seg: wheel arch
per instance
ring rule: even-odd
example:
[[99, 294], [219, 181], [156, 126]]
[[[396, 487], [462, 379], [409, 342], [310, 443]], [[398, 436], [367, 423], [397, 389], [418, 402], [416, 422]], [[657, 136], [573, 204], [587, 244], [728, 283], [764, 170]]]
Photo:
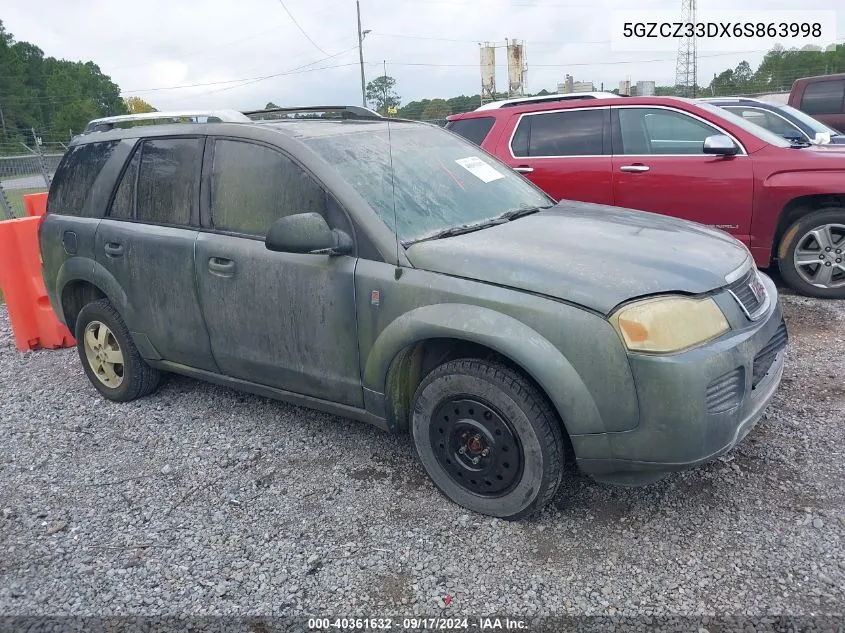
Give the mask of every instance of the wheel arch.
[[377, 338], [367, 359], [364, 372], [364, 387], [384, 395], [385, 411], [389, 427], [396, 432], [407, 430], [410, 402], [416, 388], [429, 371], [443, 362], [456, 358], [469, 357], [496, 359], [518, 371], [537, 386], [538, 390], [547, 398], [558, 416], [565, 434], [601, 433], [605, 430], [598, 409], [587, 388], [571, 363], [546, 339], [521, 321], [487, 308], [461, 304], [438, 304], [418, 308], [393, 321]]
[[845, 193], [838, 194], [815, 194], [797, 197], [789, 201], [783, 208], [779, 216], [772, 242], [772, 264], [783, 256], [782, 249], [785, 242], [784, 237], [789, 229], [796, 221], [810, 213], [832, 207], [845, 208]]
[[121, 315], [125, 315], [128, 302], [126, 294], [112, 275], [101, 265], [88, 259], [78, 258], [73, 258], [66, 261], [61, 267], [58, 274], [58, 301], [62, 311], [62, 318], [71, 332], [75, 331], [76, 318], [84, 305], [92, 301], [104, 298], [108, 300]]

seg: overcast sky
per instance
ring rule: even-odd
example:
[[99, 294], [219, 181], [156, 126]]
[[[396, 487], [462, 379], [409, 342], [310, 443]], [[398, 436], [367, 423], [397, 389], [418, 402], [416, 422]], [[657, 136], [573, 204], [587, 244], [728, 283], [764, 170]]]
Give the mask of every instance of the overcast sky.
[[[355, 0], [224, 0], [149, 0], [121, 5], [113, 0], [43, 0], [35, 5], [29, 0], [5, 0], [1, 19], [16, 39], [36, 43], [47, 55], [74, 60], [92, 60], [121, 87], [124, 96], [138, 95], [159, 109], [202, 107], [260, 108], [269, 101], [282, 105], [360, 103], [360, 73], [358, 62]], [[610, 42], [611, 12], [633, 6], [624, 0], [361, 0], [363, 29], [371, 30], [363, 45], [367, 80], [383, 73], [382, 62], [386, 59], [388, 75], [395, 76], [403, 104], [412, 100], [479, 93], [480, 78], [478, 43], [486, 40], [504, 45], [507, 37], [526, 41], [527, 90], [554, 89], [567, 73], [612, 90], [625, 78], [674, 84], [675, 52], [627, 53], [613, 52]], [[712, 76], [746, 58], [755, 68], [766, 49], [750, 39], [745, 54], [701, 52], [698, 69], [699, 83], [706, 84]], [[795, 9], [795, 0], [744, 0], [743, 9]], [[680, 19], [681, 0], [638, 0], [636, 8], [674, 11]], [[800, 9], [832, 10], [840, 3], [833, 0], [801, 0]], [[501, 91], [507, 84], [504, 49], [497, 51], [497, 86]], [[710, 8], [737, 8], [735, 0], [702, 0]], [[845, 37], [845, 12], [837, 14], [836, 38]]]

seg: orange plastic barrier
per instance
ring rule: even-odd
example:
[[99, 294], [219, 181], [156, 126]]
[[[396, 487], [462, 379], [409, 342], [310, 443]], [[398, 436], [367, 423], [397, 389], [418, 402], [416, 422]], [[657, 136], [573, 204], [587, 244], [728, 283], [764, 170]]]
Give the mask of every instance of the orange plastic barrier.
[[43, 216], [46, 212], [47, 192], [42, 193], [28, 194], [23, 196], [24, 204], [27, 216]]
[[40, 251], [38, 240], [38, 226], [42, 217], [25, 217], [0, 222], [0, 286], [4, 295], [17, 348], [21, 351], [39, 348], [57, 348], [75, 345], [75, 341], [68, 329], [58, 321], [50, 305], [41, 273]]

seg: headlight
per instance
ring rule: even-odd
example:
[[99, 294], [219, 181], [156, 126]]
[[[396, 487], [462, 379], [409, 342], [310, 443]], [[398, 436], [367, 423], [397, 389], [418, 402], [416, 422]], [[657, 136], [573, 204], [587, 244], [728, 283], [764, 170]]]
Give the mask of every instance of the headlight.
[[629, 350], [641, 352], [663, 353], [678, 352], [706, 342], [721, 335], [730, 329], [723, 313], [712, 298], [701, 299], [676, 296], [648, 299], [630, 304], [622, 308], [610, 317], [610, 322], [620, 335]]

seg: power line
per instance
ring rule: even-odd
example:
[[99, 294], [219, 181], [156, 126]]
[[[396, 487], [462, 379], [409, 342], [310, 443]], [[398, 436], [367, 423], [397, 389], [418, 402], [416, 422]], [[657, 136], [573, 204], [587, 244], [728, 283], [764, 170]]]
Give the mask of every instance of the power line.
[[296, 26], [308, 41], [323, 54], [329, 56], [327, 55], [331, 55], [323, 49], [311, 38], [297, 21], [293, 15], [289, 10], [285, 4], [283, 0], [278, 0], [279, 3], [291, 19]]
[[[207, 94], [240, 87], [275, 77], [345, 67], [353, 64], [342, 64], [304, 70], [303, 69], [339, 56], [357, 48], [353, 47], [340, 52], [283, 72], [260, 76], [169, 86], [163, 86], [137, 89], [119, 90], [122, 95], [137, 93], [154, 92], [231, 84], [240, 84], [202, 94]], [[627, 60], [600, 62], [596, 61], [586, 62], [573, 62], [562, 64], [532, 64], [532, 67], [550, 67], [548, 68], [640, 64], [674, 61], [674, 58], [658, 58], [643, 60]], [[71, 103], [82, 100], [114, 97], [113, 93], [57, 99], [39, 99], [31, 100], [18, 95], [5, 95], [4, 102], [12, 101], [32, 105]], [[477, 67], [477, 63], [447, 64], [424, 62], [389, 62], [394, 66], [441, 67]], [[769, 48], [754, 50], [717, 53], [699, 56], [699, 58], [717, 57], [769, 52]], [[380, 65], [375, 62], [371, 62], [367, 65]]]
[[[163, 61], [178, 61], [201, 54], [206, 53], [210, 50], [220, 49], [263, 36], [269, 33], [279, 30], [282, 26], [277, 26], [267, 30], [259, 32], [243, 38], [220, 44], [215, 45], [211, 47], [207, 47], [187, 53], [178, 57], [170, 58]], [[158, 63], [157, 61], [149, 62], [140, 63], [114, 67], [108, 69], [111, 71], [148, 66]]]
[[319, 68], [306, 68], [308, 67], [342, 55], [358, 48], [355, 46], [330, 56], [290, 70], [257, 78], [250, 79], [235, 86], [230, 86], [223, 88], [180, 97], [176, 99], [171, 99], [168, 101], [179, 101], [187, 99], [239, 88], [269, 79], [285, 76], [295, 75], [318, 71], [352, 66], [357, 64], [357, 62], [318, 67]]
[[[640, 60], [625, 60], [598, 62], [599, 61], [581, 62], [575, 62], [552, 64], [531, 64], [532, 68], [540, 67], [559, 68], [589, 66], [639, 64], [675, 61], [675, 57], [668, 58], [660, 58]], [[395, 62], [388, 62], [394, 66], [418, 66], [441, 67], [477, 67], [479, 63], [457, 63], [443, 64], [424, 62]], [[700, 55], [698, 58], [731, 56], [763, 52], [764, 51], [742, 51], [718, 53], [707, 55]]]

